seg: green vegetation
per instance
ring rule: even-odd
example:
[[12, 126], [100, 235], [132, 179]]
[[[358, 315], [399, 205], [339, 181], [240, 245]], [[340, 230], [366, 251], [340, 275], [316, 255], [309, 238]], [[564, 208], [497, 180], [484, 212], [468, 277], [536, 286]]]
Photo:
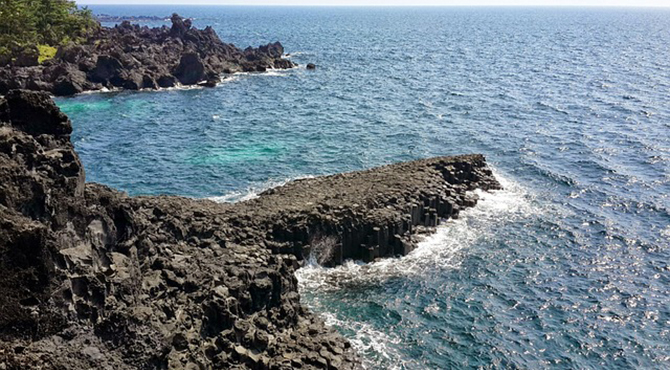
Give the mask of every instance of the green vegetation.
[[45, 60], [51, 59], [56, 55], [57, 49], [57, 48], [47, 45], [37, 45], [39, 53], [38, 61], [41, 65]]
[[100, 26], [88, 8], [78, 8], [74, 1], [62, 0], [0, 0], [0, 58], [10, 56], [25, 49], [39, 50], [40, 62], [54, 56], [56, 48], [71, 41], [76, 42], [81, 41], [87, 33]]

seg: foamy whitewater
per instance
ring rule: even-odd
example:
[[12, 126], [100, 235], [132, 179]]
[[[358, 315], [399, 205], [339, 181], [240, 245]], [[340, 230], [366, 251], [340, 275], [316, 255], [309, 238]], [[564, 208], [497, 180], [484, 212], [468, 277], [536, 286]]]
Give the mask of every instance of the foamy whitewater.
[[233, 191], [222, 196], [209, 197], [208, 199], [220, 203], [232, 203], [245, 201], [258, 198], [259, 195], [265, 191], [284, 185], [291, 181], [299, 180], [300, 179], [312, 178], [315, 176], [306, 175], [293, 178], [288, 178], [281, 180], [270, 180], [256, 184], [252, 184], [245, 189], [240, 191]]
[[[503, 190], [488, 192], [478, 190], [474, 192], [480, 199], [476, 207], [463, 211], [458, 219], [444, 221], [432, 235], [428, 236], [419, 244], [418, 248], [405, 257], [380, 260], [372, 263], [363, 263], [359, 261], [347, 261], [344, 265], [333, 268], [325, 268], [318, 265], [314, 258], [309, 258], [307, 265], [297, 271], [301, 291], [307, 299], [309, 305], [323, 316], [328, 324], [347, 329], [354, 333], [353, 345], [363, 356], [365, 364], [369, 367], [383, 367], [394, 369], [417, 366], [422, 364], [408, 362], [397, 348], [403, 346], [403, 340], [392, 332], [375, 329], [368, 323], [350, 319], [346, 306], [341, 312], [335, 312], [324, 306], [319, 298], [320, 294], [354, 291], [385, 285], [394, 279], [421, 280], [430, 280], [432, 275], [441, 270], [458, 269], [463, 255], [468, 253], [467, 249], [474, 244], [485, 241], [499, 227], [504, 227], [507, 222], [519, 221], [540, 210], [533, 207], [531, 195], [520, 185], [511, 181], [495, 171], [495, 175], [503, 186]], [[423, 309], [427, 312], [440, 311], [440, 305], [432, 304]]]
[[[73, 141], [85, 167], [88, 179], [136, 194], [170, 194], [228, 202], [248, 200], [267, 189], [306, 175], [320, 176], [420, 158], [469, 153], [483, 153], [506, 189], [481, 195], [477, 206], [444, 223], [409, 256], [366, 264], [351, 262], [331, 270], [311, 264], [298, 271], [302, 301], [354, 343], [368, 369], [539, 368], [579, 369], [670, 368], [670, 76], [670, 10], [574, 8], [334, 8], [286, 7], [93, 6], [94, 13], [165, 16], [175, 12], [194, 18], [199, 29], [211, 24], [222, 39], [243, 48], [280, 40], [300, 69], [236, 75], [213, 88], [91, 94], [56, 100], [73, 121]], [[306, 63], [315, 63], [317, 70], [305, 70]]]

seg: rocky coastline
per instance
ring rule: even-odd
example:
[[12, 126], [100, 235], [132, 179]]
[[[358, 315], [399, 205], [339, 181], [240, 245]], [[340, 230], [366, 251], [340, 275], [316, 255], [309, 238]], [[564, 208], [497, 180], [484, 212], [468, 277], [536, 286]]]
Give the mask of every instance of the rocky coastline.
[[99, 22], [112, 23], [120, 23], [125, 21], [132, 22], [169, 22], [172, 17], [147, 16], [143, 15], [135, 16], [121, 16], [105, 14], [96, 14], [95, 17]]
[[45, 91], [57, 96], [66, 96], [88, 91], [107, 89], [124, 89], [133, 90], [167, 88], [179, 85], [191, 85], [214, 86], [227, 75], [238, 72], [263, 72], [269, 69], [286, 69], [294, 67], [294, 63], [282, 57], [285, 48], [278, 42], [254, 48], [249, 47], [243, 50], [233, 45], [222, 42], [211, 27], [200, 30], [192, 26], [191, 21], [175, 14], [171, 17], [172, 27], [150, 28], [146, 26], [132, 25], [128, 20], [111, 28], [101, 27], [83, 43], [60, 46], [54, 58], [39, 64], [37, 53], [25, 53], [11, 61], [0, 62], [0, 96], [14, 89], [24, 89], [36, 91]]
[[369, 170], [301, 180], [262, 193], [257, 199], [231, 204], [169, 196], [130, 196], [102, 185], [85, 182], [85, 172], [70, 140], [71, 124], [46, 93], [12, 89], [0, 101], [0, 297], [0, 369], [138, 369], [357, 369], [361, 364], [349, 342], [301, 305], [294, 272], [311, 252], [323, 265], [335, 265], [349, 258], [368, 260], [407, 254], [416, 246], [417, 235], [436, 226], [444, 218], [457, 217], [460, 210], [477, 204], [471, 189], [493, 190], [500, 188], [482, 155], [442, 157], [390, 165]]

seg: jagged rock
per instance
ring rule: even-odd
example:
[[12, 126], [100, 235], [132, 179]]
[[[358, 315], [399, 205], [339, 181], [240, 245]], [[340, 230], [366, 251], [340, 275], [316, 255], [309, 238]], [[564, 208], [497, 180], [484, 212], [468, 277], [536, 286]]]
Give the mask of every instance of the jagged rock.
[[160, 77], [159, 78], [157, 82], [159, 87], [166, 88], [173, 87], [176, 85], [176, 81], [177, 81], [175, 77], [170, 75], [164, 75]]
[[122, 63], [117, 59], [111, 56], [102, 55], [97, 58], [97, 62], [95, 68], [90, 71], [88, 76], [91, 81], [99, 83], [108, 84], [111, 79], [119, 75], [124, 68]]
[[171, 18], [172, 25], [170, 33], [174, 37], [182, 37], [191, 27], [191, 21], [187, 19], [188, 20], [183, 20], [178, 14], [174, 13]]
[[89, 84], [86, 78], [86, 74], [80, 70], [68, 64], [69, 68], [54, 81], [51, 91], [56, 95], [64, 96], [77, 94], [82, 92], [88, 88], [90, 89]]
[[84, 46], [70, 43], [59, 47], [55, 56], [55, 59], [70, 63], [75, 64], [86, 54], [86, 50]]
[[190, 52], [182, 55], [180, 62], [173, 74], [183, 85], [192, 85], [204, 80], [205, 78], [205, 66], [197, 53]]
[[[211, 27], [199, 30], [192, 26], [191, 21], [174, 14], [172, 18], [172, 27], [150, 28], [133, 25], [126, 21], [112, 28], [102, 28], [80, 45], [70, 44], [59, 48], [54, 59], [37, 66], [37, 57], [13, 62], [5, 61], [13, 65], [7, 67], [0, 60], [0, 96], [13, 89], [24, 89], [48, 91], [56, 95], [70, 95], [89, 90], [96, 90], [104, 87], [136, 90], [142, 88], [173, 87], [177, 81], [185, 85], [197, 84], [202, 81], [213, 80], [222, 73], [231, 73], [245, 71], [261, 71], [270, 68], [291, 68], [295, 65], [290, 61], [282, 58], [283, 46], [278, 42], [255, 48], [248, 48], [243, 51], [230, 44], [223, 43]], [[85, 80], [81, 80], [82, 72]]]
[[179, 197], [131, 197], [101, 185], [84, 182], [84, 172], [70, 140], [71, 124], [44, 92], [12, 91], [0, 100], [0, 297], [0, 361], [8, 369], [41, 368], [163, 369], [168, 368], [304, 368], [357, 369], [361, 365], [350, 343], [301, 305], [294, 271], [309, 252], [328, 264], [336, 264], [346, 258], [370, 259], [407, 253], [415, 244], [414, 236], [420, 228], [428, 231], [443, 217], [451, 217], [477, 201], [466, 192], [475, 188], [494, 189], [499, 187], [481, 155], [442, 157], [391, 165], [364, 171], [296, 181], [261, 194], [258, 199], [233, 205]]

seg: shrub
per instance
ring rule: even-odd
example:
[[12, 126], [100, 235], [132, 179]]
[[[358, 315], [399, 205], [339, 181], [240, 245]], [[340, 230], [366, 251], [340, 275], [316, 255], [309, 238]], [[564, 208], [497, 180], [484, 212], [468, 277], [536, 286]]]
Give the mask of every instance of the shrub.
[[47, 45], [39, 44], [41, 45], [38, 45], [39, 54], [38, 61], [40, 64], [47, 60], [51, 59], [56, 56], [57, 48]]

